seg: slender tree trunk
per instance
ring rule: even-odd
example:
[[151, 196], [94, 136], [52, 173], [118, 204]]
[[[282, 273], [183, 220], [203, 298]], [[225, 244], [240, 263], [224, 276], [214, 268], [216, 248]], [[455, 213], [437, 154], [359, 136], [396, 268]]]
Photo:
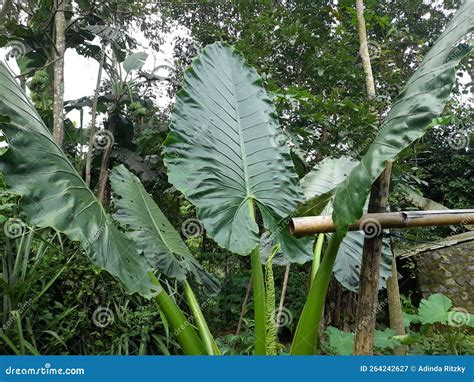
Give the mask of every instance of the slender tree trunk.
[[[382, 235], [383, 231], [381, 226], [377, 236], [373, 238], [365, 238], [364, 241], [360, 279], [358, 306], [356, 318], [356, 328], [355, 349], [354, 351], [356, 355], [369, 355], [373, 354], [373, 343], [375, 328], [376, 318], [378, 310], [378, 287], [382, 245]], [[373, 184], [370, 196], [368, 209], [369, 213], [374, 212], [385, 212], [388, 199], [392, 162], [387, 162], [386, 168]]]
[[362, 61], [363, 68], [365, 75], [366, 83], [366, 87], [368, 94], [369, 98], [373, 98], [375, 95], [375, 88], [371, 65], [368, 46], [367, 36], [364, 15], [364, 7], [363, 0], [356, 0], [356, 8], [358, 25], [358, 29], [360, 45], [360, 54]]
[[[403, 313], [401, 304], [399, 287], [398, 280], [398, 274], [397, 270], [396, 259], [394, 251], [392, 249], [393, 257], [391, 271], [391, 276], [387, 280], [387, 289], [388, 303], [390, 324], [390, 328], [395, 331], [396, 335], [405, 335], [405, 329], [403, 323]], [[394, 355], [406, 355], [406, 346], [402, 346], [394, 349]]]
[[[357, 332], [356, 333], [354, 353], [358, 355], [365, 354], [373, 354], [373, 343], [376, 319], [378, 308], [378, 282], [380, 270], [380, 264], [382, 245], [382, 230], [380, 230], [380, 234], [373, 238], [365, 238], [364, 243], [360, 278], [359, 295], [359, 300], [357, 312], [356, 323]], [[360, 45], [360, 54], [365, 75], [366, 83], [366, 88], [369, 99], [375, 97], [375, 87], [369, 54], [367, 36], [364, 15], [364, 7], [363, 0], [356, 0], [356, 7]], [[369, 202], [368, 213], [385, 212], [387, 205], [392, 164], [387, 162], [386, 168], [372, 186]]]
[[53, 58], [55, 60], [53, 68], [54, 73], [53, 86], [53, 139], [58, 145], [62, 147], [64, 143], [64, 113], [63, 109], [64, 97], [64, 64], [65, 42], [65, 30], [66, 26], [65, 15], [66, 4], [67, 0], [54, 0], [55, 18], [54, 22], [55, 26], [55, 46]]
[[277, 332], [279, 328], [278, 322], [279, 324], [282, 316], [287, 287], [288, 283], [289, 275], [291, 264], [288, 264], [285, 269], [284, 280], [283, 279], [282, 289], [280, 297], [279, 306], [277, 312], [276, 320], [277, 326]]
[[99, 63], [99, 67], [94, 95], [91, 111], [91, 121], [89, 141], [88, 152], [87, 150], [85, 169], [85, 181], [88, 186], [90, 186], [91, 178], [92, 156], [94, 139], [96, 132], [96, 123], [97, 109], [98, 99], [103, 67], [105, 58], [105, 45], [103, 44], [102, 46], [100, 59]]
[[0, 10], [0, 30], [4, 28], [4, 19], [5, 19], [12, 8], [13, 4], [13, 0], [4, 0], [3, 3], [3, 4]]
[[108, 129], [105, 129], [111, 134], [106, 137], [107, 143], [105, 148], [103, 152], [98, 183], [96, 195], [99, 200], [104, 206], [108, 204], [108, 186], [109, 170], [110, 158], [113, 147], [113, 138], [115, 130], [115, 116], [112, 111], [108, 116]]
[[246, 292], [242, 305], [241, 311], [238, 324], [236, 331], [236, 335], [240, 335], [241, 330], [244, 316], [247, 308], [248, 301], [250, 294], [252, 283], [252, 278], [251, 275], [247, 285]]

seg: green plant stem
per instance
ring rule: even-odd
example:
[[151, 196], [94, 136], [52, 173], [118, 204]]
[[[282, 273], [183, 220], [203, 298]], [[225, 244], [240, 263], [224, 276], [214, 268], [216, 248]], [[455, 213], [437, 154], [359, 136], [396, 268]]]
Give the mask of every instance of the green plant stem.
[[150, 276], [152, 283], [160, 287], [160, 292], [157, 294], [156, 299], [160, 307], [167, 319], [170, 325], [173, 329], [173, 332], [186, 355], [203, 355], [207, 354], [203, 343], [191, 324], [186, 318], [183, 313], [170, 296], [166, 292], [157, 279], [152, 273]]
[[254, 310], [255, 332], [255, 355], [266, 355], [266, 336], [265, 313], [265, 293], [264, 278], [260, 258], [259, 247], [256, 247], [250, 254], [251, 260], [252, 276], [253, 288]]
[[311, 275], [310, 285], [312, 285], [320, 265], [320, 261], [321, 257], [322, 249], [324, 242], [325, 235], [324, 233], [320, 233], [317, 237], [317, 241], [315, 246], [313, 259]]
[[332, 235], [320, 266], [312, 284], [304, 307], [298, 323], [291, 349], [291, 355], [314, 355], [318, 336], [318, 331], [329, 283], [331, 279], [334, 263], [342, 240], [337, 233], [332, 234]]
[[192, 313], [202, 341], [203, 342], [208, 355], [220, 355], [220, 352], [209, 329], [209, 328], [200, 308], [199, 304], [192, 289], [187, 280], [186, 279], [183, 283], [185, 295], [187, 300], [188, 305]]

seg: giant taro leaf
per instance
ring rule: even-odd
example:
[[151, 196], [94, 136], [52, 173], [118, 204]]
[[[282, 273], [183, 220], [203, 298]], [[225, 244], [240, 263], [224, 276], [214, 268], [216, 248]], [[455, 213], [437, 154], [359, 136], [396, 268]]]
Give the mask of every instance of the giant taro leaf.
[[336, 191], [333, 215], [333, 219], [340, 234], [346, 234], [348, 225], [361, 217], [366, 199], [372, 184], [383, 170], [387, 161], [394, 160], [401, 151], [424, 134], [431, 121], [441, 113], [450, 94], [456, 77], [456, 67], [462, 58], [466, 56], [471, 50], [470, 42], [463, 42], [474, 29], [474, 0], [466, 0], [445, 29], [414, 74], [410, 79], [395, 101], [384, 122], [380, 132], [360, 162]]
[[9, 147], [6, 153], [0, 157], [0, 170], [10, 191], [22, 195], [20, 206], [31, 222], [40, 227], [50, 227], [67, 235], [71, 240], [79, 241], [93, 262], [121, 280], [130, 293], [138, 292], [144, 296], [151, 297], [155, 288], [151, 283], [147, 274], [149, 268], [145, 257], [138, 255], [133, 244], [115, 227], [98, 201], [61, 150], [54, 142], [50, 133], [26, 96], [3, 64], [0, 64], [0, 114], [4, 116], [0, 126], [9, 143]]
[[169, 171], [169, 181], [187, 197], [197, 207], [197, 213], [208, 233], [219, 245], [241, 255], [246, 255], [259, 244], [259, 228], [254, 218], [254, 207], [258, 208], [266, 229], [270, 230], [281, 243], [283, 253], [292, 261], [303, 262], [308, 259], [311, 247], [307, 239], [298, 240], [290, 237], [285, 220], [293, 211], [302, 194], [289, 154], [289, 150], [281, 144], [277, 115], [262, 85], [261, 79], [254, 69], [246, 64], [241, 56], [230, 47], [221, 43], [216, 43], [206, 47], [200, 56], [194, 60], [191, 67], [185, 72], [183, 89], [178, 93], [170, 127], [171, 131], [165, 143], [165, 163]]
[[215, 292], [217, 288], [217, 282], [203, 270], [198, 262], [193, 256], [184, 242], [150, 195], [146, 191], [139, 179], [121, 164], [113, 169], [110, 179], [114, 195], [114, 205], [116, 209], [114, 217], [126, 231], [126, 236], [135, 243], [138, 250], [144, 254], [154, 269], [158, 268], [166, 276], [182, 281], [186, 279], [189, 274], [193, 274], [200, 283], [205, 285], [210, 291]]
[[[299, 206], [297, 210], [300, 216], [308, 214], [311, 215], [330, 215], [333, 210], [333, 199], [334, 193], [337, 188], [346, 178], [350, 172], [359, 162], [347, 156], [343, 156], [336, 159], [330, 158], [326, 158], [315, 166], [301, 181], [301, 185], [307, 200]], [[334, 276], [345, 288], [357, 293], [359, 288], [364, 236], [364, 232], [356, 231], [347, 234], [340, 245], [333, 269]], [[386, 280], [391, 274], [392, 255], [388, 238], [383, 240], [381, 263], [379, 278], [379, 289], [386, 288]]]

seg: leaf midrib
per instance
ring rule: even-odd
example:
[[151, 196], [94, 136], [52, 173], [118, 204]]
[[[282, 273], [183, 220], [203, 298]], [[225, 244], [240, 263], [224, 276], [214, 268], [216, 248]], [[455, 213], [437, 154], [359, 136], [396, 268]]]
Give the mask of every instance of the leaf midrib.
[[[236, 97], [236, 85], [233, 77], [231, 72], [229, 76], [233, 90], [232, 95], [235, 113], [236, 121], [240, 144], [240, 149], [242, 160], [243, 169], [246, 189], [247, 193], [246, 197], [243, 199], [239, 207], [243, 205], [247, 199], [250, 199], [249, 208], [249, 212], [253, 219], [255, 214], [253, 204], [253, 198], [250, 187], [250, 179], [248, 171], [247, 159], [247, 155], [245, 149], [245, 144], [244, 140], [243, 133], [240, 121], [240, 111], [237, 98]], [[232, 66], [230, 62], [228, 62], [227, 68]], [[239, 75], [241, 72], [239, 70]]]

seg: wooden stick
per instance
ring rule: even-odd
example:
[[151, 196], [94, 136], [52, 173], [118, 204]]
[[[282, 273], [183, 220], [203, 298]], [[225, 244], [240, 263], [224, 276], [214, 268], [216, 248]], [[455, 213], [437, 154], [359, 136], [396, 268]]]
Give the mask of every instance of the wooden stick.
[[[464, 209], [460, 210], [441, 210], [419, 211], [407, 211], [383, 213], [376, 213], [366, 214], [360, 219], [349, 226], [349, 231], [363, 230], [371, 236], [375, 236], [381, 233], [382, 229], [389, 228], [408, 228], [428, 226], [432, 226], [455, 225], [460, 224], [465, 225], [474, 223], [474, 209]], [[335, 232], [336, 228], [334, 224], [331, 216], [311, 216], [307, 217], [300, 217], [291, 219], [289, 227], [290, 232], [296, 236], [313, 235], [319, 233]]]

